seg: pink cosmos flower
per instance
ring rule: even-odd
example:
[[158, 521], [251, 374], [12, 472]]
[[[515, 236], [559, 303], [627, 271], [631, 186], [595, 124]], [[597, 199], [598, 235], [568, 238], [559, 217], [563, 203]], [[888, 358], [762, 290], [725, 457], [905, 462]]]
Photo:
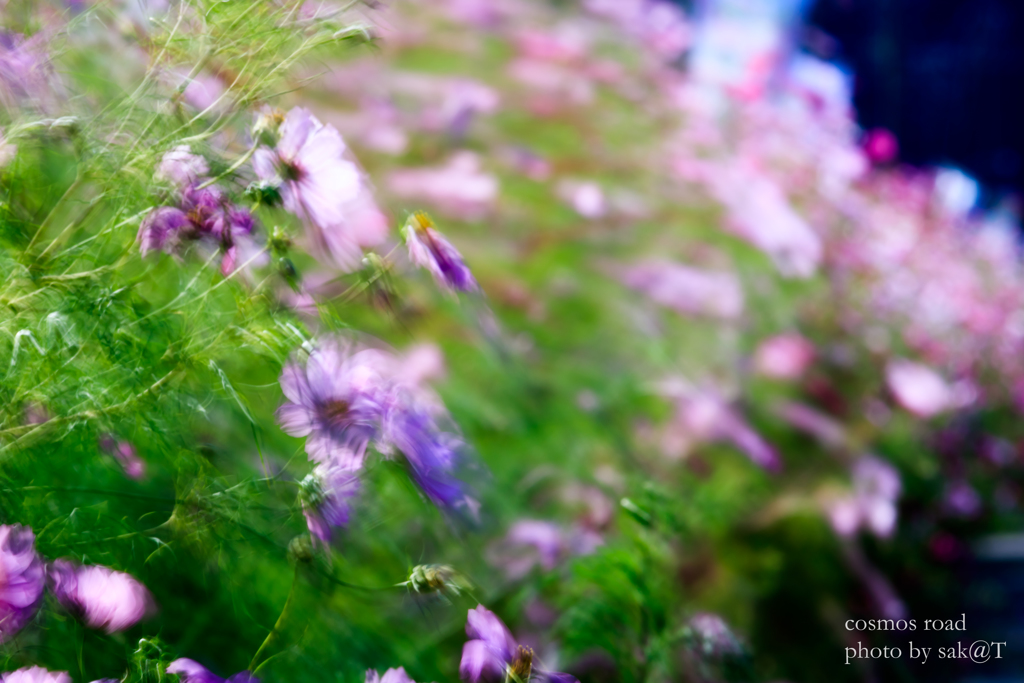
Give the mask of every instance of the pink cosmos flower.
[[589, 181], [585, 182], [563, 181], [558, 188], [558, 193], [561, 198], [569, 203], [580, 216], [590, 219], [596, 219], [602, 217], [607, 211], [607, 203], [603, 192], [597, 183]]
[[[386, 221], [370, 197], [362, 175], [355, 162], [348, 158], [347, 148], [341, 136], [333, 126], [323, 124], [305, 108], [295, 108], [288, 113], [280, 124], [275, 149], [260, 148], [253, 156], [253, 166], [260, 180], [277, 184], [284, 207], [308, 224], [312, 241], [320, 256], [343, 268], [350, 269], [358, 264], [362, 255], [362, 248], [379, 243], [386, 234]], [[259, 121], [274, 121], [274, 115], [264, 113]]]
[[771, 257], [777, 268], [784, 276], [807, 278], [817, 270], [823, 257], [822, 240], [801, 215], [795, 211], [779, 185], [764, 174], [748, 169], [745, 164], [735, 164], [713, 177], [712, 189], [717, 197], [728, 208], [727, 227]]
[[56, 560], [47, 568], [47, 579], [51, 589], [61, 604], [91, 628], [102, 629], [109, 633], [122, 631], [134, 625], [152, 610], [153, 602], [149, 592], [141, 583], [128, 574], [112, 570], [106, 567], [91, 565], [78, 565], [66, 560]]
[[777, 470], [781, 465], [777, 452], [719, 392], [711, 388], [698, 388], [673, 379], [660, 383], [659, 392], [675, 400], [676, 409], [673, 419], [666, 427], [662, 440], [662, 448], [666, 455], [678, 457], [684, 456], [694, 447], [702, 443], [717, 442], [731, 444], [745, 454], [754, 464], [769, 470]]
[[157, 170], [157, 178], [168, 180], [175, 184], [180, 190], [192, 184], [195, 183], [209, 172], [208, 164], [203, 157], [191, 153], [191, 148], [187, 145], [180, 145], [165, 153]]
[[861, 529], [867, 529], [880, 537], [889, 537], [895, 529], [897, 518], [896, 502], [900, 494], [902, 486], [898, 471], [888, 463], [874, 456], [867, 456], [859, 459], [853, 466], [853, 494], [832, 501], [828, 506], [828, 514], [834, 530], [842, 536], [851, 536]]
[[41, 31], [30, 37], [0, 31], [0, 102], [10, 106], [17, 104], [32, 104], [43, 109], [54, 100], [52, 89], [55, 84], [52, 67], [47, 49], [47, 42], [50, 36]]
[[184, 89], [182, 94], [186, 102], [196, 110], [204, 111], [215, 105], [225, 92], [225, 83], [215, 75], [199, 74], [188, 82]]
[[101, 449], [113, 456], [122, 467], [126, 476], [135, 480], [141, 479], [145, 473], [145, 464], [139, 457], [137, 451], [133, 445], [126, 441], [119, 440], [108, 434], [100, 437], [100, 445]]
[[815, 351], [814, 346], [801, 335], [793, 333], [778, 335], [767, 339], [759, 345], [754, 357], [754, 366], [757, 372], [765, 376], [777, 379], [790, 380], [798, 379], [805, 371], [814, 359]]
[[376, 670], [368, 670], [366, 673], [365, 683], [416, 683], [408, 675], [402, 667], [388, 669], [382, 676]]
[[62, 671], [56, 672], [37, 666], [31, 666], [0, 674], [0, 682], [5, 683], [73, 683], [67, 672]]
[[886, 366], [886, 380], [889, 388], [902, 407], [919, 417], [930, 418], [955, 406], [955, 399], [953, 390], [937, 372], [922, 364], [902, 359], [894, 359]]
[[1, 525], [0, 530], [0, 642], [6, 641], [25, 626], [35, 613], [41, 600], [45, 582], [45, 571], [43, 563], [34, 547], [34, 536], [31, 529], [17, 525]]
[[471, 152], [463, 151], [452, 156], [447, 163], [439, 167], [398, 170], [392, 173], [388, 181], [392, 191], [400, 197], [428, 202], [434, 205], [442, 212], [453, 217], [468, 220], [479, 219], [489, 212], [498, 196], [499, 185], [496, 177], [482, 170], [479, 156]]
[[640, 262], [626, 269], [621, 276], [622, 281], [628, 286], [643, 292], [656, 302], [684, 314], [696, 314], [728, 319], [737, 319], [743, 313], [744, 299], [742, 287], [737, 277], [730, 272], [703, 270], [665, 260], [654, 259]]

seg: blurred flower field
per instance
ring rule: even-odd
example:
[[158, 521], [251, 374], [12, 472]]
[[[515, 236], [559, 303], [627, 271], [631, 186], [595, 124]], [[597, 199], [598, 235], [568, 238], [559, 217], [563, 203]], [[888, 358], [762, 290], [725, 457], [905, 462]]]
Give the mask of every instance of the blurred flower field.
[[656, 0], [413, 0], [366, 4], [281, 0], [0, 0], [0, 397], [0, 635], [6, 683], [329, 681], [790, 681], [923, 680], [911, 661], [842, 661], [850, 644], [903, 644], [903, 633], [851, 633], [848, 619], [957, 618], [971, 599], [963, 590], [978, 539], [1021, 530], [1024, 278], [1014, 226], [958, 208], [949, 172], [901, 167], [886, 132], [857, 130], [847, 101], [775, 64], [756, 62], [725, 85], [698, 68], [699, 27], [676, 6]]

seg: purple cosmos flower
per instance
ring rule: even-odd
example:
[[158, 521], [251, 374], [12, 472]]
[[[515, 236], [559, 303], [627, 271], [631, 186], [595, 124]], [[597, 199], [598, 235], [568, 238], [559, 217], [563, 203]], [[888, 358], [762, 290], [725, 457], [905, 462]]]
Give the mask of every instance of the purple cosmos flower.
[[0, 32], [0, 99], [9, 103], [43, 99], [48, 93], [52, 79], [52, 70], [45, 45], [47, 36], [42, 33], [29, 37], [4, 32]]
[[14, 670], [16, 671], [6, 672], [0, 675], [0, 682], [5, 683], [71, 683], [71, 679], [67, 672], [54, 672], [38, 666], [33, 666]]
[[450, 510], [465, 509], [472, 513], [477, 503], [465, 493], [461, 481], [454, 476], [453, 472], [458, 462], [463, 443], [457, 436], [439, 429], [431, 415], [421, 408], [404, 401], [400, 401], [388, 408], [385, 425], [383, 449], [388, 450], [398, 449], [405, 457], [411, 478], [426, 496], [438, 507]]
[[78, 565], [66, 560], [57, 560], [48, 567], [47, 578], [52, 590], [61, 604], [91, 628], [101, 628], [110, 633], [121, 631], [131, 627], [140, 620], [151, 610], [153, 603], [148, 590], [130, 575], [101, 566], [87, 565]]
[[0, 642], [6, 641], [23, 627], [33, 616], [41, 599], [45, 583], [45, 573], [44, 566], [34, 547], [34, 536], [31, 529], [17, 525], [1, 525], [0, 530]]
[[388, 669], [382, 676], [374, 670], [367, 670], [365, 683], [415, 683], [408, 675], [402, 667]]
[[472, 683], [503, 680], [508, 673], [516, 680], [527, 683], [534, 673], [538, 678], [554, 683], [571, 683], [577, 680], [569, 674], [533, 671], [533, 651], [529, 648], [518, 645], [507, 628], [497, 616], [482, 606], [468, 611], [466, 631], [470, 639], [464, 646], [460, 667], [460, 677]]
[[228, 276], [241, 264], [258, 261], [261, 251], [253, 238], [254, 221], [249, 211], [235, 206], [228, 201], [216, 186], [204, 188], [192, 183], [182, 190], [179, 207], [165, 206], [154, 209], [141, 224], [138, 239], [143, 257], [151, 251], [160, 250], [170, 254], [176, 253], [184, 243], [196, 242], [222, 251], [221, 272]]
[[434, 224], [426, 214], [418, 212], [411, 216], [403, 231], [405, 237], [410, 259], [414, 263], [426, 269], [432, 274], [439, 286], [450, 291], [475, 291], [478, 286], [472, 274], [459, 253], [451, 243], [434, 229]]
[[167, 665], [166, 672], [170, 674], [176, 674], [183, 683], [259, 683], [259, 679], [256, 678], [247, 670], [235, 674], [228, 679], [224, 679], [212, 673], [196, 661], [185, 658], [180, 658]]
[[[300, 498], [310, 533], [317, 539], [325, 543], [330, 543], [333, 538], [333, 528], [347, 525], [351, 511], [351, 500], [358, 492], [360, 483], [356, 471], [344, 466], [331, 462], [317, 465], [312, 472], [304, 478], [300, 485]], [[349, 458], [350, 463], [356, 458]]]
[[165, 206], [154, 209], [143, 221], [137, 238], [140, 246], [140, 253], [145, 256], [152, 251], [163, 251], [167, 253], [173, 253], [179, 242], [179, 236], [185, 233], [191, 226], [190, 220], [186, 214], [176, 207]]
[[371, 349], [361, 349], [342, 339], [332, 338], [322, 341], [309, 356], [304, 367], [295, 360], [286, 364], [280, 378], [281, 387], [288, 401], [277, 410], [277, 419], [285, 432], [295, 437], [306, 437], [306, 452], [312, 460], [319, 462], [333, 461], [350, 469], [357, 469], [361, 466], [367, 444], [378, 435], [387, 384], [381, 374], [381, 353]]

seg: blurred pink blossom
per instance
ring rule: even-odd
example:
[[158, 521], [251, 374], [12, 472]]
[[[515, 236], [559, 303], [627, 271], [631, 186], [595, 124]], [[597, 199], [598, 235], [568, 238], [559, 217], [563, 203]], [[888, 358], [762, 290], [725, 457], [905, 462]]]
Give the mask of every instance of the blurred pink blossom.
[[758, 346], [754, 356], [754, 366], [756, 371], [761, 374], [775, 379], [792, 380], [798, 379], [806, 370], [814, 360], [815, 352], [814, 346], [810, 342], [800, 335], [795, 333], [776, 335], [767, 339]]
[[157, 169], [156, 178], [170, 181], [181, 190], [203, 177], [209, 172], [209, 166], [203, 157], [191, 153], [191, 148], [187, 145], [180, 145], [165, 153]]
[[537, 566], [549, 572], [570, 555], [585, 555], [591, 553], [604, 542], [600, 535], [593, 531], [580, 527], [567, 530], [552, 522], [538, 520], [524, 519], [513, 524], [504, 539], [491, 550], [490, 559], [493, 564], [502, 566], [508, 578], [517, 579], [524, 577]]
[[782, 465], [775, 449], [763, 439], [737, 410], [727, 402], [719, 392], [711, 388], [700, 388], [674, 380], [667, 380], [659, 384], [659, 392], [673, 399], [675, 403], [675, 413], [662, 434], [662, 449], [668, 457], [683, 457], [699, 444], [710, 442], [729, 443], [738, 449], [755, 464], [768, 470], [778, 470]]
[[72, 683], [72, 680], [68, 673], [63, 671], [50, 671], [44, 668], [37, 666], [31, 666], [0, 674], [0, 682], [5, 683]]
[[[253, 166], [260, 180], [278, 184], [284, 207], [307, 223], [307, 234], [319, 259], [344, 269], [353, 269], [360, 263], [363, 248], [378, 245], [387, 235], [387, 221], [375, 203], [366, 180], [356, 164], [349, 156], [346, 145], [335, 128], [323, 124], [306, 109], [298, 107], [291, 110], [280, 123], [277, 143], [273, 149], [262, 147], [253, 155]], [[270, 126], [275, 118], [273, 113], [264, 111], [259, 117], [257, 126]]]
[[592, 181], [578, 181], [564, 180], [558, 184], [558, 194], [565, 201], [569, 203], [580, 216], [590, 219], [598, 219], [607, 213], [607, 204], [604, 193], [599, 185]]
[[88, 565], [78, 565], [66, 560], [56, 560], [48, 567], [47, 578], [51, 589], [63, 606], [84, 621], [90, 628], [103, 629], [109, 633], [121, 631], [131, 627], [149, 613], [154, 606], [148, 590], [132, 576], [102, 566]]
[[403, 198], [425, 201], [434, 205], [441, 211], [455, 218], [473, 220], [481, 218], [491, 210], [498, 196], [498, 181], [496, 177], [482, 170], [480, 158], [473, 152], [463, 151], [455, 154], [443, 166], [393, 171], [388, 180], [391, 191]]
[[728, 319], [737, 319], [742, 315], [744, 304], [743, 290], [737, 277], [731, 272], [703, 270], [660, 259], [652, 259], [637, 263], [625, 269], [620, 276], [624, 284], [642, 292], [658, 303], [685, 315], [699, 314]]
[[841, 447], [846, 443], [847, 439], [843, 425], [836, 420], [802, 403], [786, 402], [777, 407], [776, 412], [786, 421], [793, 426], [815, 437], [820, 442], [828, 447], [837, 448]]
[[200, 73], [189, 79], [187, 73], [178, 72], [173, 74], [176, 88], [184, 86], [181, 92], [184, 100], [193, 108], [201, 112], [213, 108], [226, 91], [225, 85], [219, 77], [210, 74]]
[[118, 461], [127, 477], [137, 480], [143, 478], [145, 471], [145, 464], [139, 457], [134, 446], [127, 441], [119, 440], [108, 434], [100, 437], [100, 445], [103, 450], [111, 455]]
[[903, 408], [922, 418], [932, 417], [954, 407], [954, 394], [952, 388], [936, 371], [925, 365], [902, 359], [893, 359], [886, 367], [886, 381], [895, 398]]
[[896, 159], [899, 149], [897, 139], [893, 133], [883, 128], [877, 128], [867, 132], [864, 136], [862, 143], [866, 154], [871, 161], [876, 164], [886, 164]]
[[794, 210], [780, 187], [768, 177], [739, 166], [732, 166], [719, 172], [712, 178], [712, 191], [728, 210], [727, 225], [731, 230], [770, 256], [781, 273], [786, 276], [805, 278], [814, 274], [821, 262], [823, 255], [823, 246], [820, 238], [801, 216]]
[[851, 536], [860, 529], [866, 529], [881, 537], [889, 537], [895, 529], [897, 517], [896, 503], [902, 488], [900, 477], [896, 469], [886, 462], [874, 456], [864, 456], [857, 460], [852, 470], [853, 494], [832, 500], [827, 507], [829, 517], [834, 530], [842, 536]]

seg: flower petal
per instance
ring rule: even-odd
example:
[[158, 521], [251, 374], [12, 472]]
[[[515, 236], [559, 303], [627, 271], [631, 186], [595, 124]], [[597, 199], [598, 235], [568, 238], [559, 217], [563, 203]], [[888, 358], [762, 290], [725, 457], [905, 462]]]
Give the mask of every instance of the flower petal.
[[298, 437], [303, 437], [307, 436], [311, 433], [313, 426], [313, 414], [304, 406], [291, 403], [286, 403], [279, 407], [275, 415], [283, 431], [291, 436]]

